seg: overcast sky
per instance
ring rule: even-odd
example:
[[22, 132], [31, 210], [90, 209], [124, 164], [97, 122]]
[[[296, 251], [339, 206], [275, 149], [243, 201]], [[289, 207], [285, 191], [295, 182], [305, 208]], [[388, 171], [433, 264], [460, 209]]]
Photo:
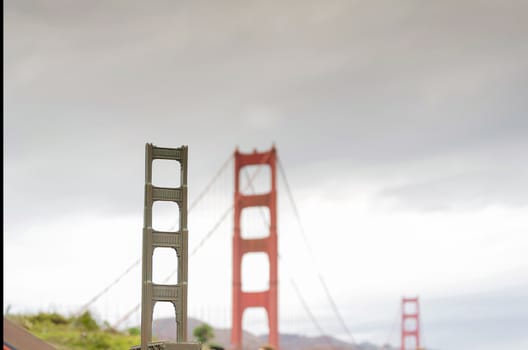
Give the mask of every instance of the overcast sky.
[[[11, 313], [44, 310], [75, 311], [140, 257], [144, 174], [144, 146], [147, 141], [166, 148], [189, 144], [189, 193], [192, 202], [237, 146], [243, 151], [266, 150], [275, 144], [294, 196], [312, 253], [305, 245], [281, 178], [279, 183], [280, 331], [317, 335], [289, 281], [295, 280], [325, 332], [349, 340], [333, 314], [316, 274], [323, 275], [356, 341], [399, 344], [397, 315], [401, 296], [420, 295], [424, 344], [435, 349], [526, 349], [528, 345], [528, 84], [528, 3], [521, 1], [148, 1], [4, 1], [4, 308], [11, 304]], [[222, 327], [230, 326], [232, 216], [228, 218], [190, 261], [190, 314]], [[190, 250], [194, 248], [232, 202], [232, 162], [189, 218]], [[99, 318], [115, 322], [140, 300], [140, 268], [136, 268], [92, 308]], [[247, 281], [261, 289], [265, 267], [258, 256], [245, 267]], [[252, 310], [244, 319], [244, 327], [258, 333], [266, 332], [263, 314]], [[162, 209], [161, 220], [170, 227], [171, 220]], [[171, 168], [161, 168], [168, 180]], [[127, 323], [140, 322], [137, 313]], [[257, 225], [258, 214], [247, 222]], [[163, 273], [173, 268], [161, 266]]]

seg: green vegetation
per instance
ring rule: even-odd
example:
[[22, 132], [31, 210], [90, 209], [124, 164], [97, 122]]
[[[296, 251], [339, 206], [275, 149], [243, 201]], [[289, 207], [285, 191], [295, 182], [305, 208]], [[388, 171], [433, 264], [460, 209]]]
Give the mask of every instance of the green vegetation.
[[34, 315], [10, 315], [7, 317], [38, 337], [52, 344], [60, 350], [95, 350], [104, 349], [127, 350], [132, 346], [140, 344], [139, 328], [131, 328], [125, 332], [120, 332], [114, 329], [106, 322], [101, 327], [88, 311], [81, 315], [77, 317], [65, 317], [56, 313], [41, 313]]
[[214, 338], [214, 332], [213, 328], [209, 325], [205, 323], [201, 325], [196, 327], [193, 331], [193, 335], [196, 339], [199, 342], [203, 344], [208, 344], [210, 340]]
[[203, 323], [195, 328], [193, 331], [193, 335], [197, 341], [202, 344], [202, 350], [220, 349], [224, 349], [223, 346], [212, 342], [212, 339], [214, 339], [214, 330], [208, 323]]

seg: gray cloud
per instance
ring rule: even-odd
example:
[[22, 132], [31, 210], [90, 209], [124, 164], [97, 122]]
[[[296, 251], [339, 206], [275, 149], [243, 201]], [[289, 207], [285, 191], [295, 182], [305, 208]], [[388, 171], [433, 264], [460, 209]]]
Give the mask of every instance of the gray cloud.
[[[528, 48], [523, 39], [527, 29], [522, 17], [526, 4], [461, 3], [421, 4], [417, 2], [373, 4], [358, 2], [336, 2], [331, 5], [301, 2], [282, 4], [229, 1], [206, 6], [198, 2], [162, 2], [146, 8], [141, 2], [124, 4], [101, 2], [80, 5], [68, 2], [15, 1], [6, 3], [5, 108], [5, 138], [8, 197], [30, 205], [30, 212], [45, 206], [54, 212], [60, 206], [135, 208], [127, 203], [140, 202], [141, 191], [129, 192], [141, 182], [142, 144], [148, 140], [171, 145], [189, 142], [198, 162], [206, 164], [221, 154], [228, 154], [237, 143], [243, 147], [268, 147], [275, 140], [290, 168], [315, 169], [319, 161], [337, 160], [338, 169], [363, 169], [382, 164], [394, 172], [402, 161], [473, 149], [484, 151], [506, 143], [498, 157], [508, 157], [512, 151], [506, 146], [511, 143], [526, 151], [526, 131]], [[505, 169], [499, 178], [513, 178], [514, 183], [523, 183], [524, 166], [519, 174]], [[8, 220], [19, 210], [17, 206], [8, 210]], [[54, 206], [53, 200], [64, 201]]]
[[[204, 169], [238, 145], [242, 147], [268, 147], [274, 141], [281, 148], [281, 156], [294, 174], [319, 172], [323, 178], [332, 172], [399, 173], [405, 162], [464, 152], [470, 158], [489, 154], [490, 164], [526, 152], [528, 51], [524, 38], [528, 28], [522, 14], [527, 10], [523, 2], [448, 2], [425, 5], [417, 2], [368, 4], [361, 2], [336, 2], [331, 5], [301, 2], [282, 4], [228, 1], [211, 5], [198, 2], [162, 2], [146, 8], [140, 1], [125, 4], [98, 2], [80, 5], [68, 2], [19, 1], [6, 3], [5, 108], [5, 153], [7, 196], [15, 205], [8, 209], [8, 223], [25, 202], [30, 213], [61, 208], [137, 208], [130, 203], [140, 203], [141, 190], [129, 191], [141, 184], [142, 146], [147, 140], [167, 145], [190, 143], [196, 164], [198, 185], [205, 181]], [[514, 168], [494, 169], [492, 178], [485, 172], [456, 178], [460, 187], [481, 183], [481, 195], [491, 192], [488, 202], [499, 196], [502, 203], [520, 204], [515, 189], [488, 192], [485, 184], [494, 179], [523, 187], [527, 166], [518, 163]], [[461, 191], [452, 190], [455, 197], [425, 193], [418, 200], [432, 203], [466, 199]], [[391, 196], [409, 196], [409, 190], [437, 179], [421, 178], [405, 190], [387, 189]], [[333, 162], [335, 169], [318, 171], [320, 162]], [[302, 185], [302, 176], [293, 180]]]
[[471, 157], [460, 157], [457, 161], [447, 162], [440, 162], [437, 167], [432, 167], [436, 172], [424, 177], [424, 181], [414, 180], [405, 184], [386, 188], [380, 191], [378, 199], [382, 201], [385, 199], [396, 200], [396, 206], [414, 210], [461, 210], [493, 205], [524, 207], [528, 205], [528, 187], [525, 180], [528, 176], [528, 169], [525, 164], [518, 162], [523, 156], [524, 142], [517, 146], [512, 142], [508, 144], [506, 150], [500, 149], [501, 145], [497, 145], [487, 153], [483, 152], [479, 161], [474, 161], [479, 157], [473, 157], [473, 162], [468, 161]]

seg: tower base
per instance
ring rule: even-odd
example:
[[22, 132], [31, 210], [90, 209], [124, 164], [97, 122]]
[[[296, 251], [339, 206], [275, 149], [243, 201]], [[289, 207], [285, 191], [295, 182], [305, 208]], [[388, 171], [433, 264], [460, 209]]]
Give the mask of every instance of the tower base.
[[[148, 344], [148, 349], [151, 350], [201, 350], [201, 343], [178, 343], [167, 341], [163, 341], [161, 342], [153, 342]], [[130, 348], [130, 350], [141, 350], [141, 345], [137, 345]]]

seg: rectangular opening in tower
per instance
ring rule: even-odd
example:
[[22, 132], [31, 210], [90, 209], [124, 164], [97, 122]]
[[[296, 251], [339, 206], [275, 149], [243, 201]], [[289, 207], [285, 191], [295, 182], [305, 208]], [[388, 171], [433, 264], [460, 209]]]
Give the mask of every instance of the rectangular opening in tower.
[[404, 345], [404, 350], [417, 350], [417, 347], [418, 345], [415, 337], [411, 336], [409, 336], [405, 338]]
[[242, 265], [241, 269], [242, 277], [242, 292], [250, 292], [265, 291], [269, 289], [270, 265], [268, 254], [264, 253], [247, 253], [242, 258]]
[[416, 331], [417, 327], [417, 323], [415, 318], [406, 318], [404, 322], [404, 330], [407, 331]]
[[403, 305], [403, 313], [406, 315], [412, 315], [417, 313], [417, 303], [413, 302], [405, 302]]
[[153, 341], [176, 341], [176, 335], [177, 327], [175, 309], [171, 302], [163, 302], [157, 301], [154, 306], [152, 328]]
[[262, 165], [252, 165], [241, 167], [239, 177], [240, 177], [239, 190], [242, 194], [246, 195], [257, 194], [263, 194], [271, 192], [271, 170], [270, 165], [264, 164]]
[[157, 201], [153, 203], [152, 212], [152, 229], [159, 231], [166, 231], [175, 232], [180, 230], [180, 212], [178, 204], [174, 202], [164, 201]]
[[263, 206], [257, 207], [249, 207], [242, 209], [240, 223], [241, 237], [244, 239], [251, 239], [264, 238], [270, 236], [270, 214], [269, 207]]
[[[267, 343], [268, 333], [269, 335], [268, 316], [265, 308], [259, 307], [252, 308], [249, 308], [244, 311], [242, 318], [242, 329], [244, 330], [242, 338], [242, 350], [255, 350], [260, 348]], [[246, 332], [248, 332], [255, 336], [252, 336]]]
[[181, 186], [181, 166], [179, 161], [162, 159], [154, 159], [152, 166], [152, 185], [159, 187], [164, 187], [177, 188]]
[[178, 284], [178, 260], [175, 248], [156, 247], [153, 252], [152, 269], [152, 279], [153, 283], [160, 284]]

